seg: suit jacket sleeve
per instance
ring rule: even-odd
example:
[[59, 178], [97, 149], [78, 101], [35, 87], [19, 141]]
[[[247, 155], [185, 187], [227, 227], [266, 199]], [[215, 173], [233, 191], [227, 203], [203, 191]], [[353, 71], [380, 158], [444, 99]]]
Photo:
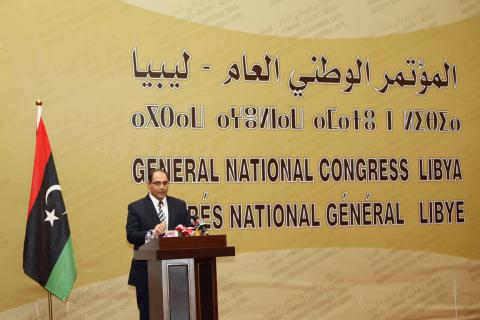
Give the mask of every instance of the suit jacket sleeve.
[[126, 228], [127, 238], [128, 242], [133, 244], [136, 247], [143, 245], [145, 242], [145, 237], [147, 233], [150, 229], [144, 231], [142, 220], [142, 216], [141, 218], [142, 212], [133, 204], [128, 205], [128, 214]]

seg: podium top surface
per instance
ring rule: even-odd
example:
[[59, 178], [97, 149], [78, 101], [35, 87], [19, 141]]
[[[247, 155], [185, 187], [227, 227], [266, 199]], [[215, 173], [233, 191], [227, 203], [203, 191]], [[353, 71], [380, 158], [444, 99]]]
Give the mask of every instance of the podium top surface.
[[209, 235], [207, 236], [179, 237], [177, 238], [157, 238], [143, 245], [137, 250], [134, 251], [134, 260], [162, 260], [169, 259], [192, 258], [201, 258], [223, 256], [235, 256], [235, 247], [227, 247], [226, 235]]

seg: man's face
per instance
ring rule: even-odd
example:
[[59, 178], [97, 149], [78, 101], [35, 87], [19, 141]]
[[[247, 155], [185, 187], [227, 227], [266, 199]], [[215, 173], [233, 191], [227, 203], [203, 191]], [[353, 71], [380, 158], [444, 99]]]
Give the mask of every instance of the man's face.
[[162, 199], [167, 195], [169, 182], [166, 174], [162, 172], [158, 171], [153, 174], [151, 183], [148, 183], [147, 185], [150, 192], [154, 197], [160, 200], [164, 200]]

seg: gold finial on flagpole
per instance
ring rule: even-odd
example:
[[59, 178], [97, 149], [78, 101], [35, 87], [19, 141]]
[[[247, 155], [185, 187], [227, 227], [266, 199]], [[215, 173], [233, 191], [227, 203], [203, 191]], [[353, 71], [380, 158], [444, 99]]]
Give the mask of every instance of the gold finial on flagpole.
[[38, 129], [39, 123], [41, 118], [42, 110], [43, 107], [42, 106], [43, 103], [41, 99], [37, 99], [35, 102], [35, 103], [37, 107], [37, 116], [36, 127], [38, 131]]

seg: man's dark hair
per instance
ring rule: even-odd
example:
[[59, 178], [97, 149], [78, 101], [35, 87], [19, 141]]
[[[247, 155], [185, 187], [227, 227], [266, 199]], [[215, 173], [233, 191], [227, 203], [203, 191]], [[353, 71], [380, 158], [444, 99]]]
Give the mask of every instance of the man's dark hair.
[[165, 169], [161, 168], [162, 169], [153, 169], [149, 170], [148, 175], [148, 183], [151, 183], [152, 181], [152, 180], [154, 173], [158, 172], [162, 172], [163, 173], [167, 176], [167, 180], [171, 180], [169, 178], [169, 176]]

